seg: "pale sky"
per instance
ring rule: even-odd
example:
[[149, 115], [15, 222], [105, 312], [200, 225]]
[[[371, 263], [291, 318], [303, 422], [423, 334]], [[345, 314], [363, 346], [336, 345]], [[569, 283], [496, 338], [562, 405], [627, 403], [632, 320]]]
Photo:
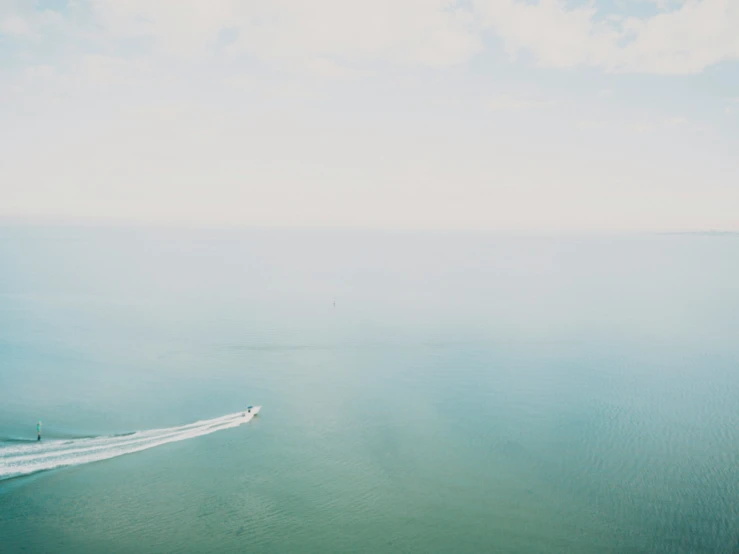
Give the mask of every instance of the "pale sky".
[[739, 230], [739, 0], [0, 0], [0, 217], [36, 220], [43, 218], [183, 225], [467, 229], [544, 231]]

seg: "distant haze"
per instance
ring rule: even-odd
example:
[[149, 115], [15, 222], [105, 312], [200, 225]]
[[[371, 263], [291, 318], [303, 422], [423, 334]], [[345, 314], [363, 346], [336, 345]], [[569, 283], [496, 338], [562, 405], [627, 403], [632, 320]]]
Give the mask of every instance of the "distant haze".
[[613, 231], [739, 230], [739, 2], [732, 0], [646, 0], [573, 2], [562, 0], [390, 0], [347, 2], [339, 0], [248, 2], [232, 1], [3, 0], [0, 13], [0, 219], [117, 221], [170, 225], [556, 231], [606, 230]]

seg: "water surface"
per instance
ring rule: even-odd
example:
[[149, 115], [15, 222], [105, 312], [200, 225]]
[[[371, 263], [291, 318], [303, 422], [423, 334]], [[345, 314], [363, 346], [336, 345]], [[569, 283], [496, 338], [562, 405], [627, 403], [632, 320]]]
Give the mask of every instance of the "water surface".
[[[467, 234], [193, 230], [84, 227], [0, 227], [0, 469], [21, 451], [27, 468], [63, 443], [66, 449], [102, 445], [93, 460], [78, 452], [74, 465], [22, 474], [0, 471], [0, 536], [3, 552], [328, 552], [739, 552], [739, 237], [664, 235], [537, 237]], [[174, 441], [159, 441], [156, 434], [240, 412], [249, 404], [264, 405], [260, 418]], [[156, 445], [139, 451], [128, 446], [143, 435]], [[34, 444], [36, 420], [44, 421], [44, 441]]]

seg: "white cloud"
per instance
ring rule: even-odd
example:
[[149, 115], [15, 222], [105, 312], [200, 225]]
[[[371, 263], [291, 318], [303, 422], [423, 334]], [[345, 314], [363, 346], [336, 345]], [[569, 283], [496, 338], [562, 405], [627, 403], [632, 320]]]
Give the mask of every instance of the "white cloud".
[[24, 18], [17, 15], [10, 15], [0, 20], [0, 34], [4, 34], [14, 36], [29, 35], [30, 29]]
[[491, 111], [517, 111], [549, 108], [555, 105], [554, 100], [536, 100], [516, 97], [505, 95], [492, 97], [487, 103], [487, 108]]
[[473, 0], [474, 5], [484, 24], [502, 39], [508, 53], [513, 57], [520, 52], [527, 52], [533, 55], [540, 64], [558, 67], [567, 67], [583, 64], [591, 64], [607, 56], [612, 44], [619, 39], [619, 33], [613, 28], [612, 23], [595, 23], [596, 8], [590, 4], [582, 7], [570, 8], [561, 0], [542, 0], [536, 4], [514, 0]]
[[151, 70], [148, 64], [144, 61], [128, 60], [114, 57], [97, 55], [89, 55], [84, 58], [84, 68], [83, 77], [90, 85], [98, 86], [134, 85], [144, 75], [150, 74]]
[[55, 95], [59, 93], [60, 86], [63, 82], [66, 86], [66, 79], [62, 77], [54, 66], [46, 64], [40, 64], [27, 67], [13, 80], [10, 83], [9, 89], [13, 92], [14, 100], [23, 98], [28, 99], [34, 96], [38, 97], [43, 96], [48, 99], [49, 95]]
[[105, 93], [121, 87], [128, 92], [134, 90], [138, 87], [150, 90], [165, 78], [156, 75], [148, 62], [134, 59], [127, 59], [97, 55], [83, 55], [74, 59], [72, 63], [30, 65], [6, 81], [7, 99], [17, 109], [24, 106], [28, 113], [34, 113], [34, 106], [44, 106], [51, 103], [57, 104], [65, 100], [73, 103], [91, 101], [97, 104], [105, 101]]
[[629, 28], [634, 34], [634, 40], [622, 49], [616, 49], [616, 70], [630, 70], [657, 73], [687, 74], [695, 73], [723, 60], [739, 59], [739, 4], [734, 0], [690, 0], [679, 9], [645, 20], [629, 19]]
[[397, 63], [414, 63], [432, 66], [445, 66], [463, 61], [482, 47], [473, 15], [450, 0], [376, 0], [369, 2], [346, 2], [342, 0], [272, 0], [268, 2], [241, 2], [234, 0], [214, 0], [206, 3], [199, 0], [132, 0], [125, 2], [114, 0], [97, 0], [94, 4], [95, 12], [105, 28], [114, 36], [125, 37], [136, 36], [153, 38], [160, 49], [167, 53], [188, 56], [199, 55], [217, 46], [219, 33], [225, 29], [233, 30], [234, 38], [227, 47], [232, 52], [249, 54], [265, 60], [282, 60], [302, 65], [308, 60], [340, 56], [344, 59], [389, 61]]
[[[77, 17], [76, 25], [89, 24], [85, 32], [101, 44], [113, 44], [115, 39], [142, 39], [158, 53], [191, 59], [202, 58], [223, 51], [282, 63], [301, 72], [312, 65], [329, 77], [345, 76], [370, 62], [441, 67], [464, 63], [481, 50], [485, 31], [497, 36], [512, 59], [524, 54], [532, 56], [539, 65], [557, 67], [591, 66], [614, 72], [638, 72], [662, 74], [692, 74], [725, 60], [739, 60], [739, 0], [645, 0], [658, 6], [660, 12], [644, 17], [625, 16], [594, 0], [574, 6], [567, 0], [372, 0], [349, 2], [342, 0], [246, 0], [156, 0], [88, 0], [66, 13], [66, 19]], [[0, 8], [0, 34], [42, 36], [54, 25], [59, 26], [63, 16], [53, 11], [37, 12], [23, 2], [9, 0], [8, 7]], [[87, 19], [85, 6], [91, 7], [92, 20]]]
[[473, 4], [482, 17], [485, 25], [501, 38], [508, 52], [513, 56], [523, 51], [533, 55], [539, 64], [553, 67], [594, 66], [615, 72], [640, 72], [662, 74], [687, 74], [699, 72], [709, 66], [725, 60], [739, 60], [739, 3], [734, 0], [687, 0], [675, 9], [642, 19], [634, 17], [603, 19], [593, 3], [572, 8], [563, 0], [540, 0], [535, 4], [514, 0], [473, 0]]
[[688, 122], [687, 118], [680, 116], [673, 116], [665, 119], [663, 123], [665, 127], [669, 129], [673, 129], [681, 127], [687, 124]]
[[372, 74], [370, 71], [360, 70], [350, 68], [341, 65], [329, 58], [320, 57], [309, 60], [304, 64], [304, 68], [309, 74], [321, 77], [336, 79], [355, 79], [365, 77]]
[[28, 66], [23, 72], [23, 78], [30, 80], [46, 80], [55, 76], [56, 74], [56, 70], [52, 65], [41, 64], [43, 65]]
[[57, 12], [50, 10], [39, 10], [34, 6], [35, 2], [30, 2], [22, 0], [1, 0], [0, 5], [0, 37], [4, 36], [9, 38], [27, 43], [29, 39], [38, 40], [57, 32], [63, 24], [63, 17]]
[[581, 129], [602, 129], [608, 127], [609, 123], [603, 120], [591, 119], [584, 119], [586, 120], [581, 120], [577, 122], [577, 127]]
[[628, 129], [637, 134], [646, 134], [654, 132], [657, 128], [655, 124], [651, 122], [636, 122], [628, 125]]
[[264, 97], [288, 99], [303, 98], [307, 98], [314, 95], [314, 90], [302, 82], [288, 80], [286, 81], [272, 81], [256, 78], [249, 75], [240, 74], [227, 77], [221, 81], [226, 87], [248, 93], [254, 93]]
[[[140, 218], [149, 221], [259, 224], [533, 228], [611, 225], [624, 228], [730, 222], [734, 227], [739, 204], [735, 158], [737, 138], [732, 120], [714, 121], [715, 111], [739, 114], [739, 102], [724, 98], [734, 65], [717, 68], [713, 79], [645, 79], [609, 72], [689, 73], [730, 57], [733, 38], [725, 29], [736, 22], [736, 5], [722, 0], [691, 0], [640, 10], [653, 15], [636, 19], [608, 12], [625, 10], [623, 2], [576, 0], [355, 0], [216, 0], [207, 3], [199, 0], [80, 0], [60, 14], [34, 14], [35, 4], [26, 0], [0, 0], [0, 23], [15, 15], [26, 23], [27, 35], [2, 36], [4, 70], [0, 76], [0, 119], [13, 131], [0, 137], [5, 156], [0, 168], [1, 213]], [[523, 63], [512, 72], [494, 51], [500, 44]], [[531, 65], [589, 68], [585, 71], [539, 71]], [[631, 220], [623, 216], [634, 205], [644, 210]], [[359, 83], [337, 86], [334, 81], [365, 78]], [[701, 120], [709, 120], [712, 127], [701, 131]], [[482, 52], [483, 38], [491, 51]]]
[[583, 119], [576, 122], [576, 126], [580, 129], [587, 130], [607, 130], [611, 131], [620, 130], [625, 130], [631, 133], [640, 134], [648, 134], [660, 131], [673, 131], [680, 128], [684, 128], [689, 124], [689, 120], [682, 116], [667, 117], [662, 120], [653, 120], [633, 121], [629, 122], [600, 119]]
[[685, 3], [686, 0], [629, 0], [635, 4], [650, 4], [654, 5], [657, 9], [662, 10], [668, 10], [675, 7]]

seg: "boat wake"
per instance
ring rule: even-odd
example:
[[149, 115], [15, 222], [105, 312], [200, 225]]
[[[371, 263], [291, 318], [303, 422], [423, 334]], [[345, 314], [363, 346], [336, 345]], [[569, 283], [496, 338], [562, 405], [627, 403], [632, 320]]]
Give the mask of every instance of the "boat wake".
[[160, 445], [189, 439], [238, 426], [250, 421], [258, 409], [251, 413], [241, 412], [177, 427], [140, 431], [121, 435], [105, 436], [67, 440], [45, 440], [29, 443], [12, 443], [0, 444], [0, 481], [41, 471], [104, 460], [149, 449]]

